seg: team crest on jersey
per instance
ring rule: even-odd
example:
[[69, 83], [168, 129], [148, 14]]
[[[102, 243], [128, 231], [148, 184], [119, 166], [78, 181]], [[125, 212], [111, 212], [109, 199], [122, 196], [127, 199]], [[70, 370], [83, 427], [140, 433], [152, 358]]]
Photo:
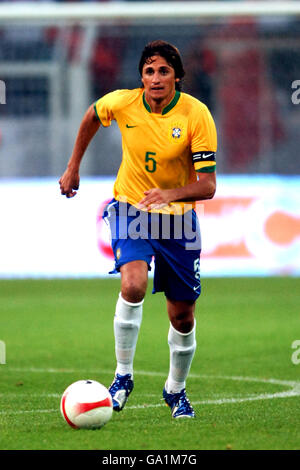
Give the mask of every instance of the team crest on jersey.
[[179, 139], [181, 136], [181, 132], [182, 132], [180, 128], [176, 127], [172, 129], [172, 137], [176, 139]]
[[179, 143], [183, 141], [184, 128], [182, 124], [178, 122], [171, 124], [169, 133], [170, 139], [173, 143], [175, 142]]

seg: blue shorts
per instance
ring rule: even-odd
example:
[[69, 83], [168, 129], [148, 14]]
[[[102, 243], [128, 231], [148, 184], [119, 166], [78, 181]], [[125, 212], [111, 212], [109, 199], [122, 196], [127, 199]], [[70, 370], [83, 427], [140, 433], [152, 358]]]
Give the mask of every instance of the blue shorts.
[[153, 287], [153, 292], [164, 292], [168, 299], [178, 301], [195, 301], [201, 293], [200, 270], [200, 264], [201, 242], [199, 222], [195, 211], [191, 210], [183, 215], [158, 214], [142, 211], [129, 204], [112, 199], [103, 211], [103, 218], [109, 226], [111, 233], [111, 242], [115, 260], [115, 269], [109, 273], [118, 273], [122, 265], [135, 260], [144, 260], [148, 265], [148, 270], [152, 269], [150, 264], [154, 256], [155, 263]]

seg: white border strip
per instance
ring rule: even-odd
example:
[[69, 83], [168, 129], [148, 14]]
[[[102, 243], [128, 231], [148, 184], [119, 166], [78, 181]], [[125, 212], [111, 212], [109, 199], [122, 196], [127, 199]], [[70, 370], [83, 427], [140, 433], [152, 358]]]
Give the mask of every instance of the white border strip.
[[240, 16], [247, 16], [251, 17], [256, 15], [277, 16], [283, 15], [287, 16], [300, 14], [300, 1], [274, 2], [271, 5], [269, 1], [253, 2], [204, 1], [204, 2], [136, 2], [132, 3], [124, 2], [113, 2], [104, 4], [95, 2], [85, 3], [39, 3], [39, 5], [35, 5], [25, 2], [16, 3], [6, 2], [0, 4], [0, 22], [13, 21], [17, 20], [22, 22], [35, 20], [46, 20], [47, 22], [61, 20], [75, 21], [110, 19], [155, 19], [186, 18], [194, 19], [197, 18], [209, 18]]

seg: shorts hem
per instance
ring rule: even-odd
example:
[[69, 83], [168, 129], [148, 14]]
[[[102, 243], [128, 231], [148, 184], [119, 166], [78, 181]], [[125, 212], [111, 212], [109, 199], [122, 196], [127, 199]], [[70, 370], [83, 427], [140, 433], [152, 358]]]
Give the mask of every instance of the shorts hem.
[[151, 271], [151, 267], [149, 261], [148, 263], [148, 259], [140, 258], [132, 258], [134, 259], [129, 259], [121, 263], [116, 264], [114, 270], [110, 271], [109, 274], [115, 274], [120, 272], [120, 267], [130, 262], [135, 261], [144, 261], [147, 263], [148, 267], [148, 271]]
[[175, 301], [180, 301], [184, 302], [185, 301], [190, 302], [194, 302], [198, 299], [201, 294], [201, 291], [199, 294], [193, 292], [191, 296], [183, 295], [184, 296], [176, 295], [170, 295], [163, 290], [165, 289], [157, 289], [153, 288], [152, 293], [153, 294], [161, 292], [163, 292], [166, 298]]

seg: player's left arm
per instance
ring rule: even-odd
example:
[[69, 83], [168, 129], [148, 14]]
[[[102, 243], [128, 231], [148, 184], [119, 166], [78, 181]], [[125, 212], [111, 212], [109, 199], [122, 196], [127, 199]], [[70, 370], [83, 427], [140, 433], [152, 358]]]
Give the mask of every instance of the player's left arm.
[[216, 174], [214, 171], [209, 173], [199, 173], [197, 181], [178, 188], [170, 189], [153, 188], [145, 191], [145, 197], [140, 202], [140, 207], [144, 207], [151, 209], [162, 207], [170, 202], [183, 201], [195, 201], [211, 199], [213, 198], [216, 190]]

